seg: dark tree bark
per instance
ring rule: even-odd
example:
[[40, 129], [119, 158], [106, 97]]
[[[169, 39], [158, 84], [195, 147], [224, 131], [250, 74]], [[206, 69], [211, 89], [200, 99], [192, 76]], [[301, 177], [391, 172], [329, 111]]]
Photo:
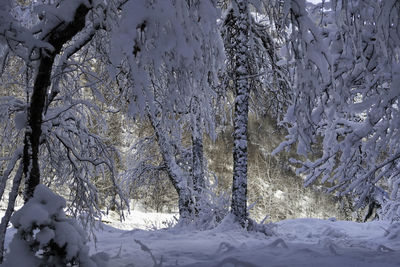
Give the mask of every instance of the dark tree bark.
[[[55, 59], [60, 53], [64, 44], [71, 40], [78, 33], [85, 27], [86, 16], [91, 7], [81, 4], [76, 7], [73, 21], [61, 21], [56, 25], [53, 28], [42, 40], [52, 45], [53, 49], [47, 49], [43, 48], [39, 51], [40, 55], [38, 70], [34, 82], [33, 90], [27, 113], [27, 127], [25, 133], [20, 166], [14, 177], [12, 189], [9, 195], [8, 204], [5, 216], [2, 219], [0, 225], [0, 264], [3, 260], [5, 232], [13, 212], [15, 203], [22, 178], [25, 178], [25, 192], [24, 197], [26, 202], [32, 197], [36, 187], [40, 182], [39, 151], [41, 141], [42, 127], [42, 117], [44, 112], [45, 106], [49, 104], [45, 102], [48, 97], [48, 90], [51, 83], [51, 75]], [[1, 186], [1, 196], [3, 193], [3, 186]]]
[[47, 91], [51, 83], [51, 74], [55, 58], [61, 51], [63, 45], [69, 41], [84, 28], [87, 14], [91, 8], [81, 3], [76, 9], [74, 19], [70, 22], [61, 22], [53, 28], [53, 30], [42, 40], [47, 42], [53, 46], [55, 50], [42, 49], [41, 54], [38, 71], [35, 78], [33, 90], [28, 111], [28, 125], [26, 130], [24, 139], [23, 164], [23, 174], [25, 178], [25, 193], [24, 197], [26, 202], [31, 198], [36, 187], [40, 182], [39, 152], [42, 122], [42, 117], [46, 101]]
[[248, 79], [249, 74], [248, 69], [247, 54], [248, 56], [249, 22], [248, 0], [234, 0], [235, 7], [234, 16], [237, 31], [235, 41], [237, 49], [235, 57], [234, 80], [234, 84], [236, 95], [235, 101], [234, 126], [233, 171], [232, 200], [231, 207], [232, 213], [244, 228], [247, 224], [248, 219], [247, 208], [247, 170], [248, 160], [247, 156], [248, 120], [248, 110], [250, 89], [250, 85]]

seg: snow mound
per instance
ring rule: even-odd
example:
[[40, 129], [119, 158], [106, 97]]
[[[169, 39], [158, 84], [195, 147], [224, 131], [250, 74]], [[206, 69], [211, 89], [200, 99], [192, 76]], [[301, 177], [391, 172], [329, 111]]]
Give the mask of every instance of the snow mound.
[[44, 185], [38, 185], [35, 190], [34, 195], [21, 209], [15, 212], [11, 219], [12, 224], [17, 230], [9, 246], [10, 251], [5, 260], [4, 266], [64, 266], [78, 264], [83, 267], [88, 267], [105, 266], [106, 258], [102, 253], [102, 257], [95, 255], [92, 260], [89, 256], [89, 248], [86, 244], [86, 234], [74, 219], [67, 218], [64, 212], [66, 202], [62, 197], [55, 194]]

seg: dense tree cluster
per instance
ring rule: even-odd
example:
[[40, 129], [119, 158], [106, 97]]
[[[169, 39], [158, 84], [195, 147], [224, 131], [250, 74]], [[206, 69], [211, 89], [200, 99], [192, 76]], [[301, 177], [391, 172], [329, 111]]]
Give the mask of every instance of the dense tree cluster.
[[[7, 210], [0, 226], [0, 244], [4, 243], [5, 230], [12, 215], [21, 184], [25, 181], [24, 198], [28, 204], [39, 184], [62, 188], [67, 192], [70, 213], [76, 216], [84, 212], [88, 223], [101, 216], [101, 204], [122, 210], [129, 202], [129, 190], [133, 184], [155, 175], [167, 177], [177, 192], [180, 222], [202, 228], [215, 226], [228, 212], [227, 201], [211, 190], [211, 176], [207, 170], [203, 144], [205, 136], [216, 139], [218, 125], [231, 116], [233, 124], [233, 180], [230, 211], [242, 227], [269, 232], [249, 218], [247, 198], [248, 146], [248, 113], [252, 110], [259, 114], [271, 116], [288, 130], [287, 139], [275, 152], [295, 145], [300, 156], [292, 160], [307, 177], [306, 186], [320, 178], [323, 182], [331, 182], [330, 190], [352, 195], [358, 208], [369, 203], [381, 207], [381, 215], [392, 219], [400, 216], [399, 186], [400, 182], [399, 112], [400, 60], [400, 1], [325, 1], [315, 6], [302, 0], [238, 0], [226, 1], [204, 0], [101, 0], [12, 1], [0, 0], [0, 128], [2, 132], [0, 148], [0, 197], [4, 197], [7, 182], [12, 180]], [[117, 117], [130, 122], [125, 125], [147, 125], [149, 132], [128, 144], [126, 163], [122, 159], [115, 139], [126, 138], [107, 129]], [[234, 110], [228, 117], [226, 111], [232, 98]], [[1, 244], [1, 259], [4, 249]]]
[[337, 191], [341, 194], [351, 194], [356, 201], [357, 206], [368, 204], [382, 206], [382, 215], [397, 219], [399, 215], [399, 150], [398, 146], [399, 90], [400, 67], [399, 63], [400, 29], [399, 17], [400, 5], [399, 1], [333, 1], [329, 3], [324, 3], [314, 8], [312, 17], [299, 5], [288, 13], [292, 18], [289, 23], [292, 30], [287, 47], [287, 63], [291, 66], [294, 83], [292, 100], [283, 123], [288, 126], [289, 135], [281, 147], [296, 144], [298, 153], [304, 156], [306, 160], [294, 160], [301, 165], [298, 171], [307, 174], [306, 186], [318, 178], [332, 183], [331, 191]]

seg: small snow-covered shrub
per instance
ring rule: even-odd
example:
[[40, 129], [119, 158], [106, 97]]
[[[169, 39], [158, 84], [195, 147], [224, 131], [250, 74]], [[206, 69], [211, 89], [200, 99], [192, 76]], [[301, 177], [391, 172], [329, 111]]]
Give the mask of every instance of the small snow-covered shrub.
[[211, 190], [204, 189], [203, 195], [198, 204], [199, 211], [195, 220], [196, 228], [201, 230], [212, 229], [216, 227], [223, 219], [229, 212], [230, 200], [228, 195], [224, 193], [218, 194]]
[[67, 218], [64, 211], [66, 204], [65, 199], [54, 193], [44, 185], [38, 185], [35, 190], [34, 195], [21, 209], [15, 212], [11, 219], [12, 224], [18, 230], [10, 244], [10, 251], [6, 257], [5, 266], [69, 266], [78, 265], [82, 267], [94, 267], [99, 266], [100, 262], [99, 257], [90, 258], [88, 253], [90, 249], [86, 245], [86, 234], [74, 219]]

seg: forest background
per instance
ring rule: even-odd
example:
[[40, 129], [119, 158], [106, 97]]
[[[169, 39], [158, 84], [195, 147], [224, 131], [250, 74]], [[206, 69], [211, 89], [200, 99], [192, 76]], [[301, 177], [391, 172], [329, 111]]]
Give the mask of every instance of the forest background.
[[[124, 210], [133, 199], [152, 209], [179, 212], [179, 224], [192, 225], [201, 229], [214, 227], [230, 212], [245, 229], [268, 233], [263, 217], [273, 220], [307, 216], [327, 218], [334, 217], [364, 221], [372, 217], [397, 221], [400, 208], [398, 189], [399, 184], [398, 103], [400, 78], [399, 57], [400, 34], [398, 1], [331, 1], [313, 5], [302, 0], [274, 1], [241, 0], [231, 1], [97, 1], [93, 0], [55, 1], [19, 1], [1, 0], [0, 26], [1, 56], [1, 175], [0, 194], [8, 205], [0, 226], [2, 241], [18, 196], [22, 194], [25, 202], [39, 198], [34, 191], [41, 183], [67, 198], [67, 214], [80, 218], [82, 225], [92, 225], [104, 210]], [[21, 240], [29, 241], [38, 223], [32, 220], [33, 225], [21, 227]]]

